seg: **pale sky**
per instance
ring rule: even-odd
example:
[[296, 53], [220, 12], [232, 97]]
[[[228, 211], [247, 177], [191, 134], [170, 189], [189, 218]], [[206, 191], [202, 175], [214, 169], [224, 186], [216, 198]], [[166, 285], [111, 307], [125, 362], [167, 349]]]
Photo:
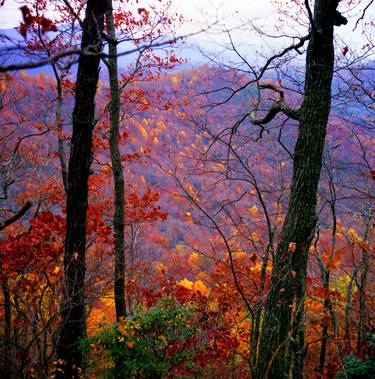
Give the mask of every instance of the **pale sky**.
[[[256, 25], [271, 34], [280, 34], [274, 29], [279, 17], [273, 0], [172, 0], [173, 7], [180, 13], [184, 15], [185, 22], [183, 28], [176, 33], [180, 35], [193, 32], [218, 19], [221, 23], [213, 29], [209, 35], [201, 35], [197, 37], [205, 40], [219, 42], [223, 41], [228, 42], [227, 35], [221, 32], [225, 29], [233, 29], [243, 23], [249, 25], [249, 20], [253, 21]], [[340, 7], [348, 16], [349, 24], [337, 29], [336, 33], [343, 39], [348, 46], [359, 46], [366, 43], [366, 36], [360, 26], [353, 32], [355, 22], [361, 14], [364, 7], [368, 4], [370, 0], [342, 0]], [[0, 8], [0, 28], [11, 28], [19, 25], [21, 18], [21, 13], [19, 9], [22, 4], [22, 0], [5, 0], [5, 5]], [[233, 40], [237, 43], [254, 44], [254, 32], [246, 27], [232, 32]], [[306, 34], [306, 27], [289, 20], [282, 24], [283, 32], [291, 35]], [[282, 3], [287, 11], [293, 13], [293, 0], [283, 0]], [[375, 19], [375, 3], [367, 13], [367, 21]], [[272, 38], [269, 43], [271, 47], [276, 47], [283, 42]], [[367, 35], [374, 34], [374, 27], [368, 26]], [[307, 18], [302, 14], [301, 23], [306, 25]], [[149, 2], [155, 0], [139, 0], [138, 5]], [[347, 3], [351, 3], [351, 9], [347, 8]], [[280, 20], [287, 19], [284, 15]]]
[[[273, 7], [270, 0], [221, 0], [217, 1], [213, 0], [174, 0], [173, 4], [176, 9], [183, 14], [186, 20], [192, 19], [194, 23], [204, 20], [202, 13], [206, 13], [212, 20], [216, 13], [218, 13], [219, 18], [226, 17], [242, 15], [252, 18], [257, 17], [263, 17], [271, 14]], [[23, 2], [22, 0], [5, 0], [5, 5], [0, 10], [0, 28], [10, 28], [18, 25], [21, 20], [21, 13], [19, 9]], [[138, 2], [141, 4], [142, 0]]]

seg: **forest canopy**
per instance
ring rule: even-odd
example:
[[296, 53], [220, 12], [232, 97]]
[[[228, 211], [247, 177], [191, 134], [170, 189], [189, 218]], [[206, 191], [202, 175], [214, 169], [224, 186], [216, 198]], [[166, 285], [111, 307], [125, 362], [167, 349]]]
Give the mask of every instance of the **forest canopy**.
[[[194, 11], [180, 0], [32, 0], [15, 4], [13, 0], [0, 1], [0, 307], [0, 377], [5, 379], [32, 378], [128, 378], [141, 379], [224, 378], [279, 379], [328, 378], [366, 379], [375, 378], [374, 202], [375, 198], [375, 78], [374, 39], [375, 2], [371, 0], [270, 0], [244, 5], [242, 1], [225, 1], [221, 6], [201, 0]], [[5, 15], [14, 15], [13, 21], [6, 20]]]

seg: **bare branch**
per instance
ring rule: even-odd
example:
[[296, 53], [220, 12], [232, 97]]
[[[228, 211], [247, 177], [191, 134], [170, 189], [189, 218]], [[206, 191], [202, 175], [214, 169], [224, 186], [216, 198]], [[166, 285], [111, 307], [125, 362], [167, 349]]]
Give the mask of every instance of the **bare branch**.
[[21, 209], [18, 213], [9, 219], [0, 224], [0, 231], [4, 229], [14, 223], [19, 219], [30, 209], [32, 205], [31, 202], [28, 201]]
[[[107, 54], [102, 52], [98, 54], [94, 52], [93, 46], [87, 46], [87, 48], [83, 49], [72, 48], [50, 56], [48, 58], [44, 59], [34, 62], [29, 62], [22, 64], [12, 64], [8, 65], [0, 66], [0, 73], [11, 71], [15, 71], [19, 70], [36, 68], [41, 67], [56, 61], [61, 58], [68, 56], [84, 54], [82, 55], [95, 56], [99, 55], [102, 58], [112, 58], [111, 54]], [[150, 49], [163, 47], [174, 44], [177, 42], [204, 32], [212, 28], [214, 24], [210, 24], [207, 28], [200, 29], [199, 31], [179, 36], [166, 40], [160, 42], [156, 42], [152, 41], [150, 43], [137, 46], [135, 48], [127, 50], [117, 54], [117, 58], [118, 57], [124, 56]], [[134, 39], [133, 41], [136, 43], [140, 43], [142, 39]], [[78, 62], [78, 58], [71, 63], [73, 64]]]
[[264, 117], [260, 118], [256, 117], [255, 111], [250, 114], [250, 119], [254, 125], [263, 125], [268, 123], [273, 120], [273, 119], [279, 112], [283, 113], [290, 118], [298, 121], [300, 112], [299, 110], [295, 110], [291, 108], [287, 105], [285, 101], [284, 92], [280, 89], [275, 86], [276, 85], [265, 83], [267, 84], [260, 84], [259, 87], [261, 89], [270, 89], [279, 94], [279, 100], [273, 103], [269, 111]]
[[69, 1], [65, 0], [63, 0], [64, 3], [67, 7], [74, 17], [78, 22], [82, 29], [83, 29], [83, 22], [82, 20], [72, 6]]
[[369, 8], [374, 2], [374, 0], [370, 0], [370, 1], [364, 9], [361, 16], [356, 22], [355, 27], [354, 26], [353, 31], [356, 29], [360, 21], [364, 19], [366, 13]]

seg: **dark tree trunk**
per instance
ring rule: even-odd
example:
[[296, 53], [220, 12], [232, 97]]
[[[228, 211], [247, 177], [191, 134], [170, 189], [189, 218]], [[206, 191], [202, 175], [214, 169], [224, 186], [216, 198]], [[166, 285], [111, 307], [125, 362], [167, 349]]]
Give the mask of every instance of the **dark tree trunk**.
[[367, 303], [366, 288], [368, 279], [368, 275], [370, 267], [370, 243], [369, 239], [370, 235], [370, 230], [373, 217], [372, 213], [372, 209], [370, 207], [369, 211], [365, 234], [363, 240], [365, 245], [361, 247], [361, 260], [359, 266], [361, 272], [359, 280], [358, 288], [359, 308], [359, 318], [357, 328], [357, 352], [360, 356], [365, 354], [366, 350], [366, 345], [368, 342], [368, 335], [369, 329], [367, 313]]
[[[322, 333], [322, 337], [320, 353], [318, 370], [317, 379], [321, 379], [323, 377], [324, 373], [325, 362], [327, 346], [328, 338], [328, 325], [325, 323], [323, 327]], [[326, 304], [325, 302], [325, 306], [326, 308]]]
[[359, 308], [359, 317], [357, 329], [357, 351], [360, 356], [365, 354], [366, 349], [366, 343], [368, 339], [367, 306], [366, 301], [367, 301], [366, 290], [367, 279], [369, 268], [369, 256], [367, 248], [362, 248], [362, 254], [361, 265], [363, 270], [361, 273], [360, 280], [358, 288]]
[[86, 52], [80, 56], [79, 60], [76, 84], [75, 103], [73, 113], [73, 129], [68, 174], [67, 207], [67, 226], [65, 242], [64, 267], [64, 295], [61, 312], [61, 323], [59, 339], [57, 349], [58, 358], [62, 363], [60, 367], [61, 371], [57, 371], [57, 378], [74, 378], [77, 374], [77, 370], [83, 366], [82, 354], [79, 348], [79, 340], [85, 336], [86, 327], [85, 322], [84, 288], [85, 270], [86, 226], [86, 214], [88, 202], [88, 180], [92, 156], [92, 134], [94, 125], [95, 97], [98, 80], [100, 58], [99, 54], [102, 48], [102, 35], [106, 0], [88, 0], [83, 25], [81, 48]]
[[58, 145], [58, 151], [61, 168], [62, 177], [65, 193], [67, 193], [68, 187], [68, 170], [66, 166], [65, 154], [64, 143], [61, 134], [63, 130], [62, 119], [62, 107], [63, 97], [62, 90], [61, 79], [58, 75], [54, 67], [54, 69], [57, 85], [57, 95], [55, 115], [56, 119], [56, 124], [58, 136], [57, 135]]
[[117, 322], [121, 318], [126, 316], [125, 287], [125, 264], [124, 241], [124, 180], [120, 154], [119, 143], [120, 104], [120, 92], [118, 80], [117, 53], [117, 46], [112, 7], [112, 0], [108, 0], [108, 4], [106, 14], [107, 32], [110, 39], [109, 46], [109, 53], [110, 57], [107, 62], [108, 72], [109, 70], [110, 89], [111, 97], [109, 106], [110, 118], [110, 151], [114, 184], [114, 191], [115, 195], [114, 206], [114, 215], [113, 219], [115, 238], [115, 267], [114, 292], [116, 315]]
[[317, 191], [320, 175], [327, 123], [331, 104], [331, 85], [333, 72], [334, 58], [333, 30], [337, 15], [338, 0], [316, 0], [309, 44], [307, 51], [304, 96], [299, 118], [299, 132], [294, 154], [294, 165], [289, 204], [273, 265], [270, 290], [268, 294], [262, 332], [259, 347], [259, 354], [256, 377], [260, 379], [272, 378], [302, 378], [303, 363], [305, 353], [303, 320], [308, 250], [313, 237], [317, 219], [315, 212]]
[[[3, 306], [4, 312], [3, 317], [4, 328], [3, 335], [0, 346], [2, 358], [1, 363], [0, 373], [2, 378], [7, 379], [12, 379], [12, 361], [11, 356], [12, 352], [11, 335], [11, 298], [7, 279], [3, 279], [2, 286], [2, 291], [4, 304]], [[1, 266], [0, 271], [1, 273]]]
[[[321, 259], [318, 260], [323, 288], [328, 292], [330, 288], [330, 266], [334, 259], [336, 243], [337, 220], [336, 211], [336, 192], [331, 171], [329, 169], [329, 185], [331, 197], [330, 201], [330, 205], [332, 216], [332, 226], [331, 245], [328, 263], [326, 266]], [[329, 326], [327, 322], [325, 322], [322, 329], [322, 336], [321, 345], [317, 378], [320, 379], [324, 376], [325, 363], [326, 357], [327, 347], [329, 340], [328, 329], [329, 331]], [[335, 310], [329, 297], [324, 299], [324, 308], [331, 318], [334, 336], [339, 356], [340, 357], [342, 356], [339, 344], [338, 328]]]
[[356, 273], [356, 268], [354, 268], [349, 282], [346, 289], [346, 297], [345, 316], [344, 331], [345, 351], [347, 354], [352, 351], [351, 342], [351, 322], [352, 300], [354, 282], [354, 278]]

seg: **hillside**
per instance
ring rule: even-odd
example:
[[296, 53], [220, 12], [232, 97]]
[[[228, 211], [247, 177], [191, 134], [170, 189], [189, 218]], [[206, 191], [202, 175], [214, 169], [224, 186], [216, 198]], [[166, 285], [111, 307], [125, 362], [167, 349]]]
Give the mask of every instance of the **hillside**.
[[[137, 83], [125, 88], [122, 95], [121, 152], [125, 175], [127, 299], [129, 309], [141, 301], [151, 305], [168, 293], [184, 304], [193, 302], [199, 309], [198, 324], [202, 322], [203, 341], [194, 360], [194, 368], [178, 367], [184, 373], [203, 372], [202, 363], [208, 360], [213, 373], [246, 375], [248, 368], [245, 359], [239, 358], [248, 354], [248, 320], [233, 280], [233, 274], [254, 308], [264, 301], [264, 287], [269, 285], [272, 246], [278, 239], [287, 206], [293, 160], [291, 155], [296, 139], [298, 124], [281, 116], [265, 127], [252, 125], [248, 117], [238, 124], [256, 101], [256, 89], [252, 87], [220, 105], [234, 89], [241, 87], [248, 78], [232, 71], [206, 65], [171, 73], [150, 81]], [[37, 218], [31, 215], [4, 233], [3, 251], [27, 251], [25, 255], [4, 264], [3, 269], [12, 278], [12, 286], [20, 285], [20, 270], [28, 271], [29, 281], [20, 296], [27, 296], [28, 286], [36, 285], [31, 273], [40, 268], [36, 251], [43, 245], [44, 266], [48, 280], [58, 282], [61, 278], [65, 207], [57, 140], [62, 139], [67, 160], [71, 132], [72, 92], [75, 84], [67, 81], [62, 107], [63, 131], [56, 130], [54, 81], [45, 74], [33, 76], [23, 73], [13, 77], [2, 77], [1, 139], [6, 141], [1, 161], [5, 162], [17, 145], [17, 159], [11, 171], [3, 165], [2, 181], [17, 180], [20, 185], [9, 193], [14, 208], [28, 200], [38, 205]], [[318, 209], [319, 221], [308, 269], [308, 340], [312, 344], [307, 357], [306, 373], [311, 373], [318, 353], [319, 323], [326, 317], [321, 304], [328, 295], [335, 303], [337, 317], [344, 320], [346, 288], [353, 261], [358, 262], [364, 242], [369, 201], [374, 198], [372, 171], [374, 164], [371, 154], [373, 135], [365, 102], [355, 112], [355, 122], [349, 117], [349, 108], [342, 109], [338, 96], [337, 105], [331, 113], [320, 185]], [[88, 323], [90, 336], [97, 331], [101, 319], [105, 324], [114, 320], [112, 273], [113, 269], [112, 236], [112, 180], [108, 149], [108, 84], [102, 80], [99, 88], [95, 131], [87, 231], [88, 235], [87, 285], [89, 314]], [[331, 287], [324, 290], [320, 272], [323, 263], [330, 269]], [[23, 241], [23, 234], [29, 223], [32, 227], [30, 240]], [[336, 229], [335, 251], [331, 250], [333, 221]], [[287, 99], [297, 107], [301, 99], [296, 95]], [[332, 357], [332, 370], [337, 371], [339, 362]], [[57, 296], [55, 285], [50, 291], [51, 301]], [[38, 315], [47, 322], [48, 312]], [[346, 324], [354, 329], [354, 317]], [[43, 234], [44, 243], [33, 231]]]

